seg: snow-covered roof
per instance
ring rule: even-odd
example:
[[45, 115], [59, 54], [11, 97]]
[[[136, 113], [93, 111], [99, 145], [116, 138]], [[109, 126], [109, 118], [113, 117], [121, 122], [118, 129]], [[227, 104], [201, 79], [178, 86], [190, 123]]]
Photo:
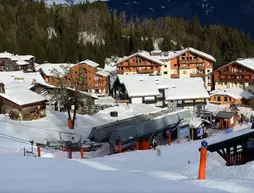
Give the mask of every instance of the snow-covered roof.
[[236, 63], [240, 64], [252, 70], [254, 70], [254, 58], [249, 58], [245, 59], [240, 59], [236, 60]]
[[5, 52], [1, 53], [0, 54], [0, 58], [8, 58], [12, 60], [13, 61], [17, 61], [19, 60], [23, 61], [21, 60], [25, 61], [29, 61], [29, 60], [34, 58], [34, 56], [30, 55], [17, 55], [17, 54], [15, 55], [11, 53]]
[[86, 64], [90, 66], [95, 67], [95, 68], [99, 66], [99, 64], [95, 62], [88, 59], [80, 62], [78, 63], [80, 64]]
[[183, 54], [188, 51], [195, 54], [205, 58], [213, 62], [216, 62], [216, 60], [213, 56], [206, 53], [198, 50], [191, 47], [187, 47], [189, 48], [186, 48], [182, 50], [175, 51], [163, 52], [162, 53], [160, 56], [150, 56], [159, 60], [168, 59], [168, 60], [179, 56]]
[[0, 82], [4, 83], [5, 84], [12, 82], [22, 82], [31, 83], [35, 81], [39, 83], [45, 83], [45, 81], [39, 72], [27, 73], [22, 72], [24, 71], [9, 71], [5, 72], [0, 72]]
[[96, 74], [102, 76], [107, 77], [111, 74], [110, 73], [104, 70], [100, 70], [96, 72]]
[[16, 83], [16, 85], [14, 84], [12, 84], [9, 88], [7, 84], [5, 88], [5, 93], [0, 93], [0, 97], [1, 96], [19, 105], [22, 105], [34, 103], [42, 101], [45, 101], [45, 98], [40, 95], [36, 94], [38, 93], [33, 92], [27, 88], [23, 85], [19, 84], [21, 83]]
[[250, 99], [254, 97], [254, 95], [247, 91], [240, 88], [228, 88], [230, 89], [216, 90], [215, 90], [211, 92], [211, 96], [218, 95], [226, 95], [231, 97], [237, 100], [244, 98], [245, 99]]
[[35, 67], [37, 71], [41, 69], [47, 76], [64, 76], [71, 67], [75, 66], [74, 64], [64, 63], [43, 63], [45, 64], [41, 64]]
[[15, 63], [18, 65], [28, 65], [29, 63], [24, 60], [19, 60]]
[[140, 52], [135, 53], [127, 57], [125, 57], [117, 62], [115, 65], [117, 65], [123, 62], [124, 62], [129, 59], [136, 56], [139, 56], [148, 60], [156, 63], [162, 65], [163, 65], [165, 64], [158, 59], [150, 55], [148, 52], [144, 51], [140, 51]]
[[138, 75], [118, 75], [119, 80], [121, 84], [124, 84], [129, 96], [131, 97], [140, 96], [159, 96], [159, 89], [165, 89], [165, 96], [166, 100], [178, 100], [189, 99], [210, 98], [204, 86], [204, 82], [201, 78], [197, 78], [175, 79], [171, 79], [161, 76]]

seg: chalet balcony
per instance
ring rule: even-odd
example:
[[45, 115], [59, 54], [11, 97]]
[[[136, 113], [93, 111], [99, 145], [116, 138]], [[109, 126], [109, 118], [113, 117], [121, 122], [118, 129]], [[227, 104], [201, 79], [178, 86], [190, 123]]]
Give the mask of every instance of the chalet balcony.
[[206, 75], [203, 73], [190, 73], [190, 77], [193, 77], [191, 78], [196, 77], [204, 77]]
[[137, 72], [139, 74], [150, 74], [154, 72], [154, 70], [152, 69], [138, 69]]
[[253, 74], [254, 73], [246, 71], [244, 72], [221, 72], [222, 75], [248, 75], [249, 76]]
[[119, 70], [118, 68], [117, 73], [118, 74], [124, 74], [124, 70]]
[[198, 60], [192, 60], [194, 59], [190, 60], [179, 60], [179, 63], [182, 64], [195, 64], [202, 63]]
[[179, 78], [179, 74], [171, 74], [171, 78]]
[[178, 68], [183, 69], [190, 69], [190, 66], [186, 65], [187, 66], [181, 66]]

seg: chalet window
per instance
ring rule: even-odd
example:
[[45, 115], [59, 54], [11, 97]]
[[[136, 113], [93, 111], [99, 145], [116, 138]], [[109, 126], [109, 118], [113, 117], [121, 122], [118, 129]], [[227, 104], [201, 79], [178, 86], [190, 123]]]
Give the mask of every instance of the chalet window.
[[185, 60], [185, 57], [182, 57], [179, 59], [184, 60]]
[[167, 68], [167, 65], [164, 65], [165, 68]]
[[192, 58], [196, 59], [199, 57], [195, 56]]
[[166, 71], [164, 71], [164, 74], [168, 74], [168, 72]]
[[183, 74], [187, 74], [187, 71], [183, 71]]
[[174, 64], [174, 67], [178, 66], [176, 65], [178, 64]]
[[217, 101], [221, 102], [219, 101], [221, 101], [221, 97], [219, 96], [217, 97]]
[[211, 72], [209, 71], [211, 70], [207, 70], [207, 73]]
[[228, 97], [224, 97], [224, 101], [227, 102], [228, 101]]

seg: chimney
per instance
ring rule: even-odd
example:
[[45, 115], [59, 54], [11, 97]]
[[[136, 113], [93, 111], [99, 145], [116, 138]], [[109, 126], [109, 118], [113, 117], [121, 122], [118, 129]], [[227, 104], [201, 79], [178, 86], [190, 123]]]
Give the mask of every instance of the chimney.
[[0, 93], [5, 93], [5, 87], [4, 83], [0, 83]]

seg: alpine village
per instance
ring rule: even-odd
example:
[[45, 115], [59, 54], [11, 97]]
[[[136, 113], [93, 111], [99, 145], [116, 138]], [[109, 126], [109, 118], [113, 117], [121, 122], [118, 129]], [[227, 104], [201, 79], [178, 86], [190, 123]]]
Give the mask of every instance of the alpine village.
[[[0, 25], [0, 155], [1, 170], [7, 175], [1, 179], [0, 185], [6, 192], [27, 192], [32, 190], [49, 192], [70, 190], [74, 188], [78, 192], [155, 192], [208, 192], [235, 192], [231, 189], [221, 189], [217, 183], [221, 182], [223, 188], [227, 186], [225, 179], [231, 178], [229, 165], [232, 170], [232, 183], [240, 179], [244, 181], [247, 174], [243, 173], [253, 167], [254, 151], [254, 43], [250, 35], [235, 28], [218, 25], [202, 25], [196, 15], [191, 21], [179, 17], [141, 18], [130, 15], [124, 11], [112, 10], [102, 1], [58, 4], [41, 1], [0, 0]], [[53, 183], [49, 179], [39, 182], [41, 178], [34, 174], [34, 170], [41, 172], [48, 169], [47, 174], [58, 180]], [[12, 181], [21, 178], [32, 182], [31, 189], [25, 187], [19, 182], [16, 188], [11, 186]], [[63, 185], [68, 174], [74, 170], [78, 172], [71, 186]], [[207, 180], [214, 180], [214, 187], [198, 183], [186, 182], [188, 180]], [[239, 192], [254, 192], [254, 187], [250, 182], [245, 187], [239, 185]], [[127, 186], [138, 175], [140, 188]], [[119, 173], [112, 174], [112, 170], [125, 170], [127, 168], [129, 177]], [[40, 166], [46, 158], [56, 158], [60, 161], [49, 161], [47, 166]], [[21, 175], [22, 171], [19, 167], [30, 171], [32, 176]], [[83, 182], [101, 184], [104, 188], [90, 185], [86, 186]], [[149, 178], [154, 178], [156, 185], [148, 185]], [[6, 174], [10, 172], [17, 173], [17, 179]], [[90, 175], [94, 175], [98, 182], [90, 182]], [[6, 169], [15, 165], [14, 169], [10, 171]], [[59, 175], [53, 172], [59, 167]], [[110, 177], [101, 175], [100, 170]], [[194, 189], [180, 189], [187, 186]], [[53, 189], [53, 184], [58, 185], [57, 189]], [[135, 174], [132, 170], [142, 171]], [[117, 180], [122, 178], [119, 186]], [[164, 183], [169, 185], [165, 190]]]

